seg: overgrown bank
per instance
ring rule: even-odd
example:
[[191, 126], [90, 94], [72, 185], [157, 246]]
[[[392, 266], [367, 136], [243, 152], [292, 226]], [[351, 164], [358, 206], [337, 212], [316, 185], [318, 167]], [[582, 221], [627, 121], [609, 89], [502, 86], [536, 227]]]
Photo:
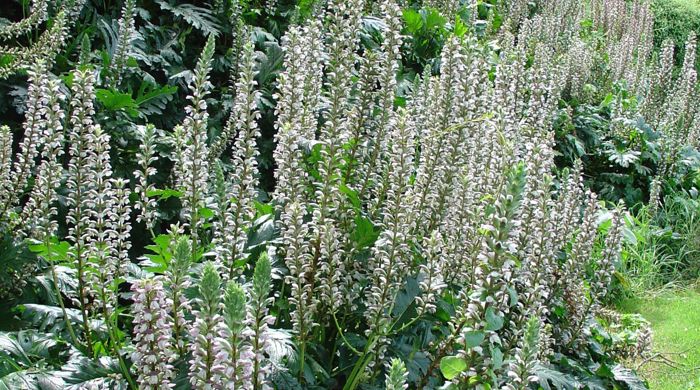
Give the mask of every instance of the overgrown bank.
[[629, 362], [649, 355], [649, 324], [605, 309], [625, 288], [623, 270], [642, 270], [631, 248], [657, 236], [653, 228], [639, 234], [627, 225], [627, 212], [663, 222], [670, 193], [692, 196], [700, 126], [694, 33], [683, 38], [682, 66], [675, 72], [675, 43], [668, 41], [655, 53], [651, 8], [643, 1], [594, 0], [587, 6], [578, 1], [433, 1], [401, 3], [391, 1], [218, 1], [208, 5], [172, 0], [108, 2], [35, 0], [29, 10], [21, 3], [7, 12], [15, 22], [0, 26], [3, 125], [0, 129], [0, 223], [3, 230], [3, 313], [9, 317], [0, 336], [0, 380], [6, 387], [191, 388], [369, 389], [376, 388], [645, 388]]

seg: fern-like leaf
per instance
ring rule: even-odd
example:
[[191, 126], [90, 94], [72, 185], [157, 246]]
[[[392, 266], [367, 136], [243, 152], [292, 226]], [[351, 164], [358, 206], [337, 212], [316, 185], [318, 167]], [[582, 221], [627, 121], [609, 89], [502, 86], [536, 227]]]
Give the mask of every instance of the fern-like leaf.
[[173, 4], [170, 2], [163, 0], [157, 2], [163, 10], [171, 11], [175, 16], [183, 19], [193, 27], [201, 31], [206, 35], [212, 34], [217, 37], [221, 31], [221, 27], [218, 22], [215, 14], [211, 9], [197, 6], [190, 4]]

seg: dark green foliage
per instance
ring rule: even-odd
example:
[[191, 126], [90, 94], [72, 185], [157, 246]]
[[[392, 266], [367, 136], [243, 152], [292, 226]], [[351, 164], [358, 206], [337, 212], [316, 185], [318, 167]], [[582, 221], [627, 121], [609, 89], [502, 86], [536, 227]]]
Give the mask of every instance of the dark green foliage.
[[675, 42], [677, 50], [676, 53], [676, 61], [678, 65], [682, 64], [683, 58], [685, 51], [683, 44], [691, 31], [700, 32], [700, 2], [697, 0], [655, 0], [651, 2], [655, 17], [654, 30], [654, 41], [656, 48], [660, 47], [664, 40], [671, 39]]
[[[88, 66], [98, 74], [98, 83], [95, 119], [111, 138], [111, 159], [116, 177], [133, 180], [140, 140], [137, 126], [155, 125], [157, 136], [157, 174], [150, 178], [157, 189], [146, 194], [157, 201], [159, 218], [152, 230], [132, 220], [131, 274], [115, 292], [122, 307], [106, 321], [91, 320], [87, 327], [97, 339], [92, 356], [78, 343], [70, 344], [69, 324], [79, 329], [82, 314], [73, 301], [77, 288], [74, 268], [68, 268], [68, 243], [36, 244], [30, 248], [4, 233], [0, 242], [0, 290], [14, 298], [0, 308], [0, 315], [7, 314], [12, 320], [0, 319], [0, 337], [0, 390], [49, 384], [55, 387], [90, 385], [119, 388], [127, 383], [114, 378], [129, 371], [127, 353], [111, 352], [128, 346], [126, 333], [131, 331], [131, 313], [123, 309], [129, 304], [131, 277], [146, 278], [175, 271], [181, 279], [197, 275], [183, 293], [188, 298], [200, 298], [213, 313], [218, 311], [223, 284], [213, 262], [199, 263], [210, 258], [209, 248], [197, 246], [193, 254], [185, 235], [173, 246], [173, 236], [167, 232], [179, 218], [183, 197], [173, 180], [174, 127], [182, 122], [196, 61], [208, 39], [217, 39], [212, 55], [211, 92], [206, 101], [210, 115], [206, 130], [209, 143], [220, 135], [232, 109], [239, 43], [254, 42], [257, 87], [262, 94], [255, 104], [261, 115], [258, 164], [261, 172], [256, 218], [244, 238], [246, 256], [235, 264], [248, 286], [228, 280], [223, 297], [223, 319], [232, 330], [243, 331], [247, 299], [251, 299], [258, 327], [267, 321], [268, 307], [275, 329], [290, 327], [287, 285], [279, 281], [287, 270], [276, 255], [268, 255], [267, 248], [276, 244], [280, 234], [268, 195], [275, 187], [273, 162], [276, 82], [284, 58], [279, 39], [291, 24], [316, 18], [320, 0], [280, 0], [276, 10], [265, 9], [266, 1], [230, 1], [138, 0], [135, 14], [136, 34], [119, 82], [113, 76], [122, 0], [88, 1], [51, 71], [71, 86], [71, 69]], [[631, 206], [644, 202], [659, 159], [657, 148], [658, 134], [641, 118], [626, 118], [624, 136], [612, 135], [611, 102], [635, 103], [635, 97], [622, 86], [603, 79], [590, 100], [563, 100], [555, 126], [559, 168], [565, 168], [582, 158], [587, 185], [607, 201], [616, 203], [621, 199]], [[425, 377], [429, 386], [437, 386], [439, 372], [448, 380], [464, 372], [468, 361], [450, 351], [432, 372], [430, 350], [452, 333], [450, 322], [461, 300], [448, 290], [436, 298], [437, 311], [416, 317], [420, 280], [410, 275], [397, 290], [391, 314], [396, 320], [387, 354], [404, 362], [409, 383], [417, 384]], [[441, 50], [451, 36], [462, 37], [473, 32], [477, 39], [487, 38], [505, 23], [498, 1], [479, 1], [477, 9], [460, 8], [452, 18], [417, 3], [403, 9], [404, 34], [396, 103], [400, 107], [410, 98], [412, 81], [419, 74], [439, 73]], [[343, 326], [324, 323], [314, 329], [302, 365], [290, 353], [283, 363], [290, 370], [277, 373], [273, 381], [277, 389], [339, 389], [350, 375], [358, 353], [371, 343], [362, 326], [363, 302], [359, 306], [338, 315]], [[618, 365], [612, 355], [614, 336], [594, 323], [581, 351], [567, 356], [556, 354], [551, 365], [538, 365], [536, 373], [541, 388], [645, 388], [635, 374]], [[518, 227], [511, 223], [524, 196], [525, 172], [521, 165], [513, 166], [497, 201], [485, 211], [486, 225], [479, 232], [496, 255], [488, 271], [499, 274], [504, 261], [515, 257], [506, 245]], [[471, 382], [486, 385], [509, 365], [506, 347], [488, 337], [490, 333], [507, 330], [511, 319], [484, 304], [482, 329], [465, 332], [463, 347], [486, 361], [483, 374]], [[361, 195], [343, 184], [339, 191], [354, 215], [347, 220], [352, 260], [365, 267], [383, 226], [363, 212]], [[0, 118], [17, 133], [21, 129], [26, 91], [26, 75], [18, 73], [0, 83]], [[672, 200], [658, 217], [659, 225], [686, 228], [685, 237], [700, 238], [700, 231], [683, 222], [696, 216], [697, 200]], [[699, 156], [688, 149], [682, 175], [669, 179], [668, 188], [685, 188], [690, 195], [693, 187], [700, 187], [700, 176], [695, 173]], [[382, 38], [381, 19], [368, 15], [362, 19], [361, 51], [378, 48]], [[309, 175], [317, 177], [322, 145], [310, 145], [306, 153]], [[491, 293], [502, 292], [512, 307], [518, 302], [513, 286], [499, 286], [497, 291], [471, 291], [490, 300]], [[187, 388], [187, 355], [178, 360], [177, 388]], [[665, 30], [679, 42], [690, 24], [669, 23]], [[18, 20], [26, 9], [26, 1], [8, 6], [7, 17]], [[59, 199], [59, 235], [66, 235], [65, 198]], [[208, 205], [199, 212], [206, 228], [214, 221], [215, 207]], [[231, 169], [231, 155], [229, 149], [222, 155], [221, 172]], [[696, 260], [696, 248], [690, 248], [686, 268]], [[680, 252], [677, 241], [670, 235], [668, 247]], [[28, 35], [14, 43], [26, 43], [37, 39]], [[422, 248], [410, 248], [417, 260]], [[384, 367], [377, 366], [373, 375], [377, 377]], [[26, 332], [14, 332], [19, 327], [32, 328]]]
[[570, 108], [561, 111], [555, 125], [560, 166], [570, 166], [577, 159], [583, 159], [587, 184], [604, 199], [612, 203], [624, 200], [626, 204], [633, 207], [648, 200], [648, 191], [651, 181], [655, 174], [660, 158], [658, 147], [659, 134], [647, 124], [642, 117], [617, 119], [624, 128], [623, 136], [614, 133], [614, 128], [617, 124], [611, 120], [611, 100], [629, 95], [622, 86], [618, 85], [615, 91], [610, 93], [597, 105], [574, 102]]
[[6, 298], [14, 295], [18, 293], [26, 283], [26, 275], [32, 272], [36, 265], [37, 258], [29, 249], [26, 244], [19, 244], [13, 240], [12, 234], [4, 233], [0, 238], [0, 297]]

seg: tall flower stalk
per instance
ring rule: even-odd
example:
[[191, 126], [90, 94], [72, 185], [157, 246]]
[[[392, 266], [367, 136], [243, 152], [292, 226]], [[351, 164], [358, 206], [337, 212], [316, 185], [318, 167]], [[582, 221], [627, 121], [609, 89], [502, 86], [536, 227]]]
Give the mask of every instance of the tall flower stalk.
[[42, 114], [45, 118], [44, 143], [40, 153], [42, 160], [37, 169], [35, 184], [23, 209], [20, 219], [24, 225], [24, 232], [31, 237], [42, 241], [55, 233], [59, 225], [53, 219], [57, 214], [56, 202], [58, 198], [57, 190], [61, 183], [63, 169], [60, 158], [64, 153], [64, 126], [65, 114], [61, 106], [66, 97], [60, 91], [61, 84], [57, 79], [50, 79], [41, 93], [47, 101]]
[[191, 286], [190, 267], [192, 263], [191, 244], [187, 236], [180, 236], [174, 239], [174, 247], [172, 259], [164, 275], [164, 283], [167, 288], [167, 292], [172, 303], [172, 310], [170, 314], [172, 318], [174, 347], [180, 357], [184, 357], [188, 349], [187, 336], [189, 325], [185, 318], [185, 313], [191, 310], [191, 303], [185, 294], [185, 290]]
[[272, 279], [272, 270], [270, 260], [266, 252], [263, 252], [257, 260], [254, 270], [248, 313], [247, 322], [250, 329], [250, 342], [252, 350], [254, 354], [251, 373], [253, 385], [253, 389], [269, 389], [269, 377], [271, 373], [271, 367], [265, 356], [269, 353], [270, 345], [270, 340], [269, 327], [274, 321], [274, 317], [268, 314], [268, 307], [272, 302], [272, 298], [269, 297], [272, 287], [271, 283]]
[[191, 346], [192, 359], [189, 363], [190, 367], [190, 382], [193, 387], [199, 389], [216, 388], [221, 382], [224, 369], [224, 364], [222, 352], [223, 320], [221, 316], [222, 307], [221, 296], [221, 280], [218, 271], [213, 263], [207, 262], [204, 266], [199, 284], [199, 296], [194, 303], [195, 308], [193, 312], [195, 319], [191, 332], [192, 341]]
[[387, 375], [385, 385], [385, 390], [404, 390], [408, 388], [408, 384], [406, 382], [406, 378], [408, 374], [404, 362], [399, 359], [395, 358], [391, 360], [391, 362]]
[[224, 131], [217, 142], [212, 148], [212, 156], [218, 155], [230, 142], [230, 137], [237, 133], [232, 153], [231, 166], [231, 177], [226, 179], [231, 185], [227, 187], [226, 200], [219, 206], [224, 208], [223, 212], [229, 222], [220, 228], [215, 236], [214, 243], [218, 251], [218, 260], [224, 267], [223, 271], [227, 279], [232, 279], [240, 268], [238, 263], [243, 259], [243, 251], [247, 238], [247, 233], [255, 216], [254, 202], [257, 195], [258, 176], [256, 159], [259, 153], [257, 146], [257, 138], [261, 136], [258, 124], [260, 113], [257, 108], [260, 92], [256, 90], [254, 45], [249, 42], [244, 46], [241, 60], [239, 77], [233, 111]]
[[198, 61], [190, 88], [190, 94], [187, 98], [191, 104], [185, 109], [186, 117], [182, 125], [184, 140], [178, 141], [184, 143], [180, 158], [176, 161], [175, 176], [176, 183], [183, 193], [183, 214], [191, 233], [192, 239], [193, 256], [196, 254], [202, 244], [199, 230], [202, 223], [200, 211], [204, 206], [209, 172], [207, 137], [208, 117], [206, 98], [211, 88], [209, 77], [215, 47], [214, 40], [214, 35], [210, 35]]
[[44, 141], [46, 122], [43, 116], [46, 109], [47, 99], [42, 95], [46, 92], [49, 79], [47, 73], [47, 65], [45, 61], [39, 60], [32, 67], [29, 72], [27, 96], [27, 106], [25, 114], [25, 120], [23, 124], [24, 136], [19, 146], [19, 151], [16, 157], [16, 162], [13, 166], [12, 173], [10, 177], [11, 181], [8, 186], [10, 190], [4, 199], [0, 199], [2, 201], [0, 218], [6, 218], [6, 214], [10, 208], [18, 203], [26, 188], [35, 167], [35, 159], [39, 154]]
[[321, 54], [323, 46], [319, 23], [312, 23], [306, 27], [292, 26], [282, 39], [285, 56], [284, 63], [286, 71], [279, 75], [278, 93], [274, 96], [278, 102], [276, 107], [277, 121], [275, 125], [278, 131], [275, 137], [277, 144], [273, 155], [278, 166], [275, 172], [276, 186], [273, 198], [280, 212], [279, 224], [283, 245], [281, 250], [290, 273], [284, 281], [291, 285], [292, 321], [300, 351], [300, 365], [303, 369], [308, 335], [314, 325], [314, 314], [318, 304], [313, 298], [315, 272], [307, 238], [310, 231], [308, 222], [304, 220], [307, 212], [305, 205], [308, 184], [307, 175], [302, 163], [304, 158], [302, 143], [307, 142], [314, 138], [318, 119], [319, 90], [322, 74]]
[[49, 0], [33, 0], [31, 3], [30, 13], [27, 17], [19, 21], [5, 25], [0, 28], [0, 39], [6, 40], [19, 37], [29, 32], [33, 29], [37, 27], [48, 18], [48, 10]]
[[313, 182], [315, 200], [312, 204], [313, 210], [311, 217], [311, 271], [318, 275], [317, 280], [311, 288], [318, 301], [334, 315], [343, 303], [344, 256], [339, 229], [340, 187], [342, 176], [342, 160], [344, 147], [350, 136], [348, 118], [350, 111], [349, 101], [353, 85], [353, 72], [357, 56], [356, 52], [359, 41], [360, 17], [364, 2], [360, 0], [352, 2], [330, 2], [327, 14], [328, 28], [325, 47], [328, 54], [326, 64], [327, 76], [324, 96], [330, 106], [322, 115], [322, 125], [319, 134], [321, 160], [318, 165], [319, 178]]
[[87, 267], [89, 261], [90, 249], [88, 245], [91, 236], [90, 227], [90, 201], [89, 192], [94, 190], [92, 161], [96, 158], [92, 143], [96, 139], [92, 136], [96, 131], [98, 126], [93, 121], [92, 117], [95, 113], [93, 104], [94, 94], [94, 77], [92, 69], [84, 68], [74, 72], [74, 77], [72, 90], [73, 96], [71, 101], [72, 111], [70, 119], [70, 127], [68, 131], [69, 155], [67, 187], [69, 191], [67, 202], [69, 208], [67, 216], [68, 228], [68, 238], [72, 245], [69, 255], [77, 270], [78, 290], [78, 301], [82, 315], [83, 331], [86, 341], [88, 354], [92, 353], [92, 332], [89, 321], [88, 309], [90, 292]]
[[538, 317], [531, 317], [528, 321], [523, 336], [515, 353], [515, 359], [509, 365], [508, 374], [509, 382], [504, 388], [508, 390], [526, 390], [530, 388], [530, 383], [534, 382], [538, 379], [534, 374], [538, 358], [540, 338], [540, 328], [541, 324]]
[[412, 204], [409, 195], [409, 180], [413, 168], [415, 128], [406, 110], [399, 110], [390, 121], [390, 145], [388, 175], [389, 183], [386, 202], [384, 206], [382, 226], [383, 230], [373, 249], [369, 268], [372, 272], [366, 298], [367, 310], [365, 314], [368, 325], [367, 333], [368, 341], [362, 354], [358, 359], [344, 389], [352, 389], [356, 387], [364, 370], [376, 359], [381, 360], [385, 352], [388, 335], [393, 325], [391, 314], [395, 303], [394, 299], [407, 273], [410, 259], [410, 239], [414, 221], [411, 209], [407, 206]]
[[135, 350], [132, 354], [132, 359], [138, 378], [139, 387], [143, 389], [165, 389], [172, 388], [174, 384], [175, 372], [172, 364], [174, 359], [174, 350], [171, 344], [172, 330], [171, 319], [168, 314], [172, 302], [167, 298], [161, 281], [150, 279], [143, 279], [131, 285], [134, 292], [134, 302], [132, 309], [134, 316], [134, 336]]
[[155, 126], [149, 124], [143, 127], [138, 127], [141, 140], [141, 144], [137, 153], [137, 157], [140, 169], [133, 172], [136, 179], [134, 191], [138, 196], [134, 208], [139, 211], [137, 218], [137, 222], [143, 222], [153, 236], [152, 230], [156, 221], [157, 213], [157, 204], [155, 200], [150, 198], [149, 193], [156, 189], [153, 184], [148, 180], [157, 173], [156, 168], [152, 166], [158, 159], [155, 148], [156, 146], [156, 131]]
[[243, 287], [234, 281], [229, 281], [226, 286], [223, 299], [224, 305], [223, 316], [225, 324], [223, 348], [227, 355], [224, 364], [224, 376], [227, 382], [226, 387], [230, 388], [253, 389], [253, 362], [257, 358], [246, 336], [250, 331], [246, 323], [247, 311], [247, 299]]
[[382, 160], [387, 152], [389, 124], [391, 120], [396, 92], [396, 78], [401, 62], [401, 46], [403, 42], [401, 31], [403, 27], [401, 21], [401, 7], [393, 0], [387, 0], [380, 3], [382, 17], [387, 26], [381, 46], [378, 61], [378, 71], [377, 82], [379, 86], [377, 93], [377, 106], [379, 110], [378, 116], [372, 125], [366, 141], [368, 144], [362, 157], [363, 167], [359, 170], [363, 176], [362, 182], [358, 189], [360, 199], [368, 198], [373, 188], [379, 185], [382, 180], [383, 173]]
[[121, 80], [123, 71], [127, 61], [131, 46], [136, 34], [135, 24], [136, 4], [136, 0], [126, 0], [122, 8], [121, 17], [118, 22], [119, 30], [119, 34], [117, 39], [115, 51], [112, 57], [111, 67], [112, 75], [112, 84], [115, 86], [119, 84]]
[[[46, 122], [44, 138], [45, 143], [41, 151], [42, 161], [37, 169], [35, 184], [27, 202], [24, 207], [20, 219], [24, 224], [23, 233], [27, 236], [40, 242], [45, 246], [46, 254], [45, 258], [49, 265], [53, 283], [56, 288], [56, 297], [72, 341], [76, 346], [80, 345], [72, 323], [67, 314], [64, 300], [59, 285], [52, 245], [53, 239], [58, 229], [58, 223], [55, 219], [58, 214], [57, 204], [58, 198], [57, 190], [61, 183], [63, 169], [60, 159], [64, 152], [64, 129], [65, 113], [60, 105], [66, 98], [60, 90], [61, 84], [57, 79], [50, 79], [42, 93], [47, 102], [43, 113]], [[3, 146], [4, 151], [0, 153], [0, 162], [9, 175], [11, 166], [2, 162], [6, 158], [11, 158], [11, 145]], [[5, 141], [2, 134], [4, 129], [0, 129], [0, 145]], [[8, 130], [9, 145], [11, 143], [11, 137]], [[0, 171], [0, 178], [4, 178], [4, 174]]]

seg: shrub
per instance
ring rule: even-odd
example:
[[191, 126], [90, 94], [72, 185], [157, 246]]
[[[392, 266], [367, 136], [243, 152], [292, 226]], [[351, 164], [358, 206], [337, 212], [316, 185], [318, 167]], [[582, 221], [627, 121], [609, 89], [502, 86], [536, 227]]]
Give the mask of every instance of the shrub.
[[[617, 361], [645, 351], [601, 328], [616, 329], [617, 318], [603, 309], [615, 284], [624, 234], [624, 205], [608, 206], [583, 183], [589, 167], [573, 153], [570, 168], [557, 170], [553, 121], [567, 110], [561, 97], [590, 98], [587, 84], [599, 82], [605, 100], [599, 114], [591, 101], [583, 111], [605, 117], [598, 158], [644, 173], [635, 148], [653, 146], [633, 120], [649, 110], [650, 95], [668, 110], [654, 118], [666, 142], [664, 178], [674, 176], [683, 144], [690, 142], [700, 121], [689, 109], [696, 95], [689, 60], [679, 78], [653, 78], [668, 62], [651, 63], [650, 13], [644, 2], [599, 1], [590, 15], [578, 0], [523, 2], [504, 8], [497, 2], [478, 2], [478, 9], [461, 9], [461, 2], [435, 1], [430, 9], [404, 10], [393, 0], [370, 5], [360, 0], [321, 2], [214, 3], [212, 7], [163, 0], [147, 10], [128, 0], [105, 29], [104, 41], [83, 30], [80, 53], [55, 54], [69, 47], [83, 2], [65, 2], [48, 12], [50, 41], [20, 42], [2, 65], [2, 77], [30, 70], [21, 107], [22, 125], [0, 130], [0, 225], [19, 254], [27, 243], [37, 257], [15, 262], [8, 279], [17, 285], [1, 291], [16, 304], [17, 323], [33, 330], [30, 337], [46, 347], [47, 334], [55, 334], [54, 359], [41, 360], [26, 352], [20, 364], [1, 366], [5, 384], [55, 382], [57, 386], [167, 388], [303, 388], [418, 387], [525, 389], [534, 386], [643, 387], [641, 381]], [[3, 345], [14, 346], [26, 333], [1, 333]], [[237, 33], [230, 49], [221, 45], [229, 31]], [[3, 356], [22, 356], [22, 346], [2, 351]], [[174, 85], [157, 85], [151, 72], [166, 80]], [[190, 56], [184, 59], [170, 45], [177, 45]], [[99, 15], [92, 3], [81, 12]], [[44, 20], [41, 0], [33, 11]]]
[[685, 52], [682, 44], [691, 32], [696, 32], [700, 31], [700, 3], [696, 0], [654, 0], [651, 4], [655, 16], [654, 33], [654, 44], [659, 49], [665, 40], [670, 39], [675, 43], [678, 49], [676, 57], [676, 63], [680, 66]]

